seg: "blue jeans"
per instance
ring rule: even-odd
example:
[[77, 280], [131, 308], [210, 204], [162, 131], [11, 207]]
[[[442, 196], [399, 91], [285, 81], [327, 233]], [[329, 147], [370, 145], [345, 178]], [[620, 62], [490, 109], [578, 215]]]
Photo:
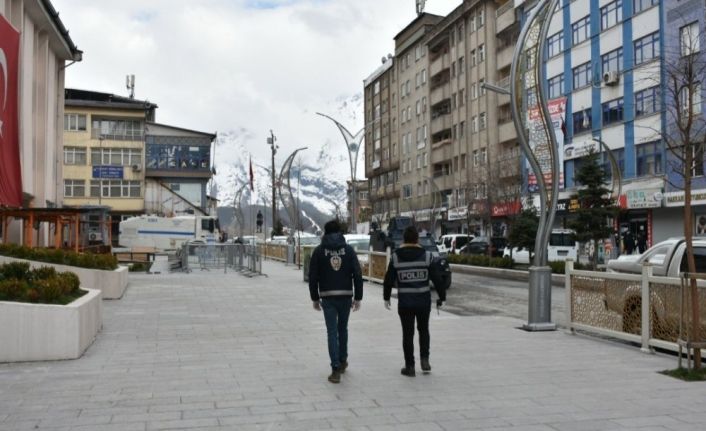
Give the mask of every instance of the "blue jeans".
[[347, 360], [348, 323], [352, 302], [352, 297], [331, 297], [329, 298], [323, 298], [321, 302], [327, 328], [328, 348], [332, 369], [338, 369], [341, 363]]

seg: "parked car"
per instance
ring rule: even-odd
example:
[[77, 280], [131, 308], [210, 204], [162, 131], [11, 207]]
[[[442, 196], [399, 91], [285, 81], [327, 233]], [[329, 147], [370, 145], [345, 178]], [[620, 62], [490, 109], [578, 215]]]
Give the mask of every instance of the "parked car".
[[437, 242], [437, 244], [439, 251], [442, 256], [445, 256], [449, 254], [459, 254], [461, 248], [469, 242], [474, 239], [474, 235], [464, 234], [447, 234], [441, 236]]
[[[686, 242], [684, 238], [672, 238], [659, 243], [650, 248], [640, 255], [622, 255], [616, 259], [609, 260], [607, 264], [607, 272], [632, 273], [638, 274], [641, 273], [643, 264], [649, 262], [653, 267], [653, 275], [657, 276], [678, 277], [680, 273], [687, 271], [686, 256]], [[702, 273], [706, 273], [706, 238], [693, 238], [694, 254], [696, 265], [696, 272]]]
[[357, 253], [358, 259], [361, 265], [366, 264], [369, 260], [369, 255], [360, 251], [365, 252], [370, 251], [370, 236], [361, 234], [345, 234], [344, 236], [346, 243], [350, 245]]
[[[553, 229], [550, 235], [550, 239], [548, 249], [548, 261], [564, 261], [569, 258], [577, 262], [579, 245], [573, 238], [574, 231], [569, 229]], [[528, 249], [515, 247], [511, 250], [508, 246], [503, 252], [503, 257], [511, 257], [515, 263], [522, 264], [530, 264], [530, 252]]]
[[490, 248], [490, 255], [493, 257], [502, 257], [504, 249], [507, 247], [507, 239], [503, 237], [486, 237], [477, 237], [461, 248], [459, 252], [461, 254], [488, 255]]

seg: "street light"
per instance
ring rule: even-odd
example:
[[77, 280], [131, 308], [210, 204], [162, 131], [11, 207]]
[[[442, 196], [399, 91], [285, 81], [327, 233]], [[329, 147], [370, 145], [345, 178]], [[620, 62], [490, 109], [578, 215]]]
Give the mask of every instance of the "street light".
[[[270, 131], [271, 136], [267, 138], [267, 144], [271, 146], [272, 160], [272, 171], [271, 169], [272, 177], [272, 226], [273, 232], [276, 227], [276, 210], [277, 206], [276, 199], [276, 191], [275, 168], [275, 155], [279, 147], [275, 144], [276, 138], [271, 129]], [[267, 234], [265, 231], [265, 239]]]

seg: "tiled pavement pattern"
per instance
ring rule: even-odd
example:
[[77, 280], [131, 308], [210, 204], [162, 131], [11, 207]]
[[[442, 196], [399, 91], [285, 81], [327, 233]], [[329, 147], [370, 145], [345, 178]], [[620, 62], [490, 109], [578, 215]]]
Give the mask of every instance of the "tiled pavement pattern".
[[104, 329], [80, 360], [0, 365], [0, 430], [299, 430], [545, 430], [701, 430], [706, 422], [706, 383], [684, 383], [655, 373], [677, 365], [673, 357], [643, 354], [637, 348], [559, 332], [529, 333], [516, 329], [522, 321], [492, 317], [460, 317], [432, 312], [432, 374], [409, 378], [399, 375], [402, 358], [399, 321], [396, 312], [383, 309], [381, 286], [367, 284], [362, 310], [351, 315], [349, 368], [338, 386], [327, 382], [328, 367], [323, 316], [313, 310], [300, 273], [279, 263], [266, 262], [263, 269], [270, 276], [250, 279], [237, 275], [212, 272], [160, 275], [131, 275], [129, 288], [122, 300], [104, 301]]

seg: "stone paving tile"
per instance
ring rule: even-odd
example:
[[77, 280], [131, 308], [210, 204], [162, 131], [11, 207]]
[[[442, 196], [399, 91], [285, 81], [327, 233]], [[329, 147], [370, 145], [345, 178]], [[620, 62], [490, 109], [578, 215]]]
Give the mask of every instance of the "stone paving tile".
[[130, 286], [121, 301], [104, 301], [104, 327], [93, 344], [79, 360], [38, 363], [0, 364], [0, 431], [9, 430], [217, 430], [460, 430], [469, 429], [547, 431], [570, 431], [658, 429], [672, 431], [691, 430], [704, 422], [705, 385], [686, 383], [660, 375], [657, 371], [676, 366], [674, 357], [644, 354], [634, 347], [563, 332], [529, 333], [515, 329], [524, 322], [495, 316], [460, 317], [445, 313], [431, 316], [433, 374], [409, 379], [398, 374], [403, 361], [397, 313], [383, 309], [381, 286], [366, 283], [362, 310], [350, 316], [349, 368], [338, 386], [325, 381], [329, 372], [323, 316], [311, 309], [307, 288], [297, 270], [267, 261], [263, 267], [269, 277], [247, 279], [235, 274], [196, 272], [188, 274], [130, 275]]

